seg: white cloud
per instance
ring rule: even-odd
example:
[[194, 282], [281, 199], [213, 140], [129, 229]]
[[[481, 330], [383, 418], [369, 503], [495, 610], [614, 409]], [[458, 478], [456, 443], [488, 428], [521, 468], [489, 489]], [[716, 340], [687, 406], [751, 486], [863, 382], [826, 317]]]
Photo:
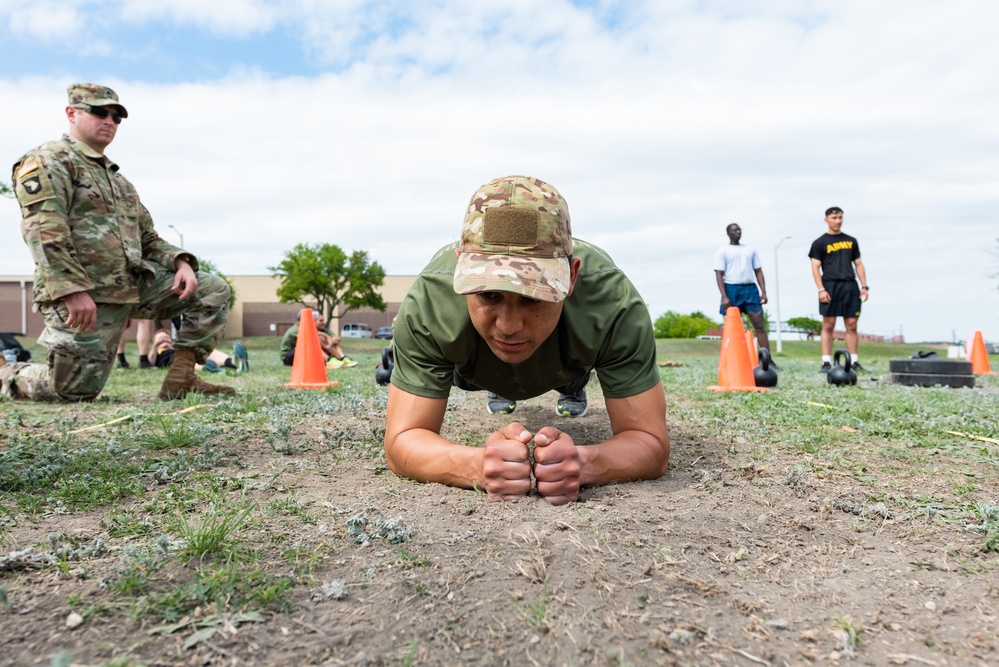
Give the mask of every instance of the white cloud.
[[38, 2], [33, 4], [23, 3], [5, 3], [0, 6], [0, 16], [6, 16], [8, 30], [13, 34], [46, 42], [71, 37], [77, 34], [85, 20], [77, 6], [72, 3], [58, 2]]
[[120, 9], [122, 18], [127, 22], [142, 23], [165, 21], [182, 26], [191, 26], [207, 30], [214, 34], [243, 36], [268, 30], [274, 26], [279, 4], [262, 0], [172, 0], [152, 2], [145, 0], [122, 0]]
[[[747, 242], [760, 248], [768, 281], [773, 281], [773, 244], [789, 234], [780, 251], [781, 315], [815, 314], [815, 293], [805, 255], [811, 240], [823, 232], [822, 210], [834, 204], [847, 209], [845, 231], [858, 236], [873, 290], [860, 328], [886, 334], [904, 324], [907, 336], [940, 338], [975, 328], [999, 330], [995, 248], [997, 97], [991, 82], [999, 46], [988, 34], [999, 7], [981, 3], [810, 3], [807, 17], [789, 2], [752, 3], [752, 15], [739, 3], [602, 4], [598, 12], [624, 12], [613, 28], [601, 27], [593, 13], [566, 3], [509, 3], [500, 9], [484, 3], [299, 3], [246, 25], [280, 23], [341, 70], [314, 77], [270, 78], [248, 68], [219, 81], [178, 85], [109, 80], [132, 113], [109, 152], [137, 186], [165, 238], [175, 241], [174, 223], [190, 248], [232, 273], [262, 273], [297, 242], [331, 242], [348, 250], [365, 249], [391, 273], [416, 273], [437, 247], [455, 238], [466, 201], [478, 184], [505, 173], [526, 173], [550, 180], [568, 197], [576, 234], [604, 246], [632, 277], [656, 314], [669, 310], [717, 312], [717, 294], [709, 265], [730, 221], [741, 223]], [[63, 130], [64, 79], [20, 80], [0, 79], [0, 96], [20, 102], [0, 109], [0, 152], [12, 158]], [[19, 238], [16, 206], [0, 201], [0, 273], [29, 272], [30, 260]], [[169, 21], [186, 20], [175, 2]], [[264, 15], [277, 5], [255, 4]]]

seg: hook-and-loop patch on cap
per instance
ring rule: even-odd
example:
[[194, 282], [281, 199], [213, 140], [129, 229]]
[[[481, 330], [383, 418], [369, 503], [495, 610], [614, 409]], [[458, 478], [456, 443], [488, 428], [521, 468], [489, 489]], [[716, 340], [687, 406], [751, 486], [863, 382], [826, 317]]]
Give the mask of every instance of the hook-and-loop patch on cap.
[[490, 291], [509, 291], [540, 300], [558, 303], [565, 298], [570, 286], [569, 258], [572, 253], [571, 225], [567, 204], [557, 189], [541, 180], [525, 176], [510, 176], [492, 180], [478, 189], [470, 201], [462, 228], [460, 252], [454, 276], [454, 289], [459, 295]]

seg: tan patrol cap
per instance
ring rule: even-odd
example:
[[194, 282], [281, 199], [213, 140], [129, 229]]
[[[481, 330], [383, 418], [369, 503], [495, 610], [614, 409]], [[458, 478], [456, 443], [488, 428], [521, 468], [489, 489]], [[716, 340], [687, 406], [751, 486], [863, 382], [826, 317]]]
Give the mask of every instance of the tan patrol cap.
[[120, 109], [120, 113], [123, 118], [128, 118], [128, 113], [125, 107], [119, 102], [118, 95], [108, 87], [92, 83], [73, 83], [67, 89], [69, 106], [75, 107], [81, 104], [93, 106], [116, 106]]

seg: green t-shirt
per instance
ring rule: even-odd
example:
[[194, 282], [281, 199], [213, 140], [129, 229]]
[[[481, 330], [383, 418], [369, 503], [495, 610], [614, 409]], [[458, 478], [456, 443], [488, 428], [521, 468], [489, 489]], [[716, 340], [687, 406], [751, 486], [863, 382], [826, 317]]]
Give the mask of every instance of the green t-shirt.
[[456, 262], [455, 243], [440, 250], [418, 277], [404, 299], [395, 324], [393, 344], [395, 364], [390, 382], [411, 394], [431, 398], [447, 398], [455, 373], [472, 384], [512, 400], [523, 400], [566, 385], [582, 377], [589, 369], [596, 369], [605, 398], [622, 398], [644, 392], [660, 382], [652, 323], [647, 307], [633, 284], [602, 249], [575, 238], [573, 257], [582, 260], [574, 292], [565, 302], [557, 328], [530, 358], [519, 364], [508, 364], [498, 359], [471, 324], [465, 296], [454, 293], [452, 280]]

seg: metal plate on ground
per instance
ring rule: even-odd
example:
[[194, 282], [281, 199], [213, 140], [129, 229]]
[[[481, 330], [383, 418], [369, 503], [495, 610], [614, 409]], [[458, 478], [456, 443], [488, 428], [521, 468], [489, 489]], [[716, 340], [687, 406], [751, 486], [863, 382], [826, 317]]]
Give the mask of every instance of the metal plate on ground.
[[892, 373], [921, 374], [972, 375], [972, 363], [969, 361], [941, 358], [937, 356], [920, 359], [909, 358], [905, 359], [891, 359], [889, 363], [889, 369]]
[[975, 376], [970, 374], [916, 373], [892, 373], [889, 380], [894, 383], [909, 386], [919, 386], [928, 387], [941, 385], [955, 388], [964, 387], [973, 388], [975, 385]]

